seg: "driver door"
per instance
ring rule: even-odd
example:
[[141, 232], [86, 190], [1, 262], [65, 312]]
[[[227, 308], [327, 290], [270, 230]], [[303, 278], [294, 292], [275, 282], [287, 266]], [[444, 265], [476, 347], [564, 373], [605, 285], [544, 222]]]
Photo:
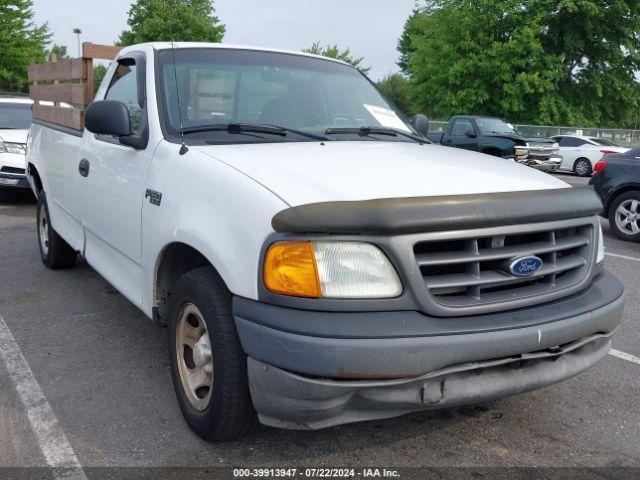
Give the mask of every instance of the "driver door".
[[455, 120], [451, 128], [450, 134], [447, 140], [450, 140], [451, 146], [474, 151], [478, 151], [478, 144], [476, 134], [476, 130], [471, 119], [461, 118]]
[[[135, 148], [121, 144], [117, 138], [85, 132], [80, 161], [85, 163], [88, 171], [83, 180], [82, 223], [86, 238], [85, 255], [88, 262], [102, 275], [136, 305], [142, 305], [143, 270], [141, 264], [141, 210], [145, 195], [146, 180], [154, 149], [148, 145], [144, 148]], [[148, 136], [146, 94], [145, 55], [140, 52], [128, 58], [119, 59], [105, 95], [104, 100], [116, 100], [126, 104], [131, 121], [132, 135]]]

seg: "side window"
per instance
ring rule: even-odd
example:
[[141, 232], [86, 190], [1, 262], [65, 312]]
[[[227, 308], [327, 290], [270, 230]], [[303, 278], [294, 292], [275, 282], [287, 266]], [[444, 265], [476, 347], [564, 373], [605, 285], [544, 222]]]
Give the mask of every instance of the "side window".
[[559, 143], [561, 147], [578, 147], [583, 145], [587, 143], [587, 142], [582, 139], [577, 138], [573, 137], [562, 137]]
[[105, 100], [116, 100], [124, 103], [128, 109], [131, 123], [131, 135], [136, 134], [140, 129], [140, 123], [142, 110], [138, 103], [138, 88], [136, 66], [132, 60], [127, 60], [127, 62], [119, 64], [112, 78], [105, 96]]
[[463, 136], [469, 131], [474, 131], [473, 126], [471, 120], [467, 119], [459, 119], [454, 122], [452, 127], [450, 135], [455, 136]]

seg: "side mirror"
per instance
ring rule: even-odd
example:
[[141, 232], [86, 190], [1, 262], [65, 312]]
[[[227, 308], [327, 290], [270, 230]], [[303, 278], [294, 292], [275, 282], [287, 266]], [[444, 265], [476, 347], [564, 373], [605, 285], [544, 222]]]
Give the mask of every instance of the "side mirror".
[[85, 126], [91, 133], [110, 135], [118, 137], [125, 137], [131, 135], [131, 123], [128, 109], [123, 102], [110, 100], [94, 101], [85, 111]]
[[422, 114], [416, 114], [410, 119], [410, 123], [419, 134], [426, 138], [429, 132], [429, 121], [428, 117]]
[[472, 130], [467, 130], [465, 133], [466, 136], [470, 138], [476, 138], [477, 136], [477, 134]]

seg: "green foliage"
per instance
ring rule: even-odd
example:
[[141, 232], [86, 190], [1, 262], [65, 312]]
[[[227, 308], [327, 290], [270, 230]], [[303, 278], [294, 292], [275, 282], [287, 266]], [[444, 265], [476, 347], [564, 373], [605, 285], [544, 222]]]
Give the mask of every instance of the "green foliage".
[[47, 58], [51, 58], [51, 55], [54, 54], [58, 60], [70, 58], [67, 52], [67, 46], [54, 44], [51, 49], [47, 52]]
[[410, 116], [416, 113], [414, 109], [409, 96], [410, 92], [409, 90], [410, 86], [409, 81], [405, 76], [399, 73], [393, 73], [395, 74], [390, 74], [377, 83], [379, 90], [401, 110], [405, 115]]
[[554, 124], [589, 124], [603, 126], [624, 126], [632, 122], [640, 101], [640, 86], [634, 75], [640, 67], [640, 2], [620, 0], [431, 0], [408, 19], [399, 45], [401, 56], [399, 64], [411, 80], [410, 95], [416, 108], [436, 118], [446, 118], [455, 114], [470, 113], [500, 116], [512, 122]]
[[107, 71], [107, 68], [103, 65], [97, 64], [99, 65], [94, 65], [93, 70], [94, 93], [97, 91]]
[[32, 60], [40, 63], [45, 61], [46, 52], [45, 47], [49, 40], [50, 36], [47, 25], [36, 26], [33, 21], [33, 7], [32, 0], [1, 0], [0, 5], [0, 91], [13, 92], [24, 92], [28, 90], [27, 67]]
[[308, 53], [323, 56], [343, 61], [355, 67], [366, 75], [370, 71], [370, 67], [363, 67], [361, 64], [364, 59], [363, 57], [357, 58], [352, 56], [350, 48], [341, 51], [337, 45], [327, 45], [323, 47], [320, 42], [315, 42], [312, 46], [302, 51]]
[[137, 0], [129, 9], [127, 22], [129, 29], [122, 32], [117, 43], [124, 46], [139, 43], [158, 41], [184, 41], [221, 42], [225, 32], [225, 28], [216, 17], [212, 0]]

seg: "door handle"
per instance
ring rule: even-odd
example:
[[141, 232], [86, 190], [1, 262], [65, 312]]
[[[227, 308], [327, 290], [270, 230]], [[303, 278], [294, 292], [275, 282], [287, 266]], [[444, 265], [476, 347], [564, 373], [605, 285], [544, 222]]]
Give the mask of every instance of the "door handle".
[[78, 169], [80, 175], [86, 178], [89, 174], [90, 168], [90, 164], [88, 160], [86, 159], [82, 159], [79, 164]]

